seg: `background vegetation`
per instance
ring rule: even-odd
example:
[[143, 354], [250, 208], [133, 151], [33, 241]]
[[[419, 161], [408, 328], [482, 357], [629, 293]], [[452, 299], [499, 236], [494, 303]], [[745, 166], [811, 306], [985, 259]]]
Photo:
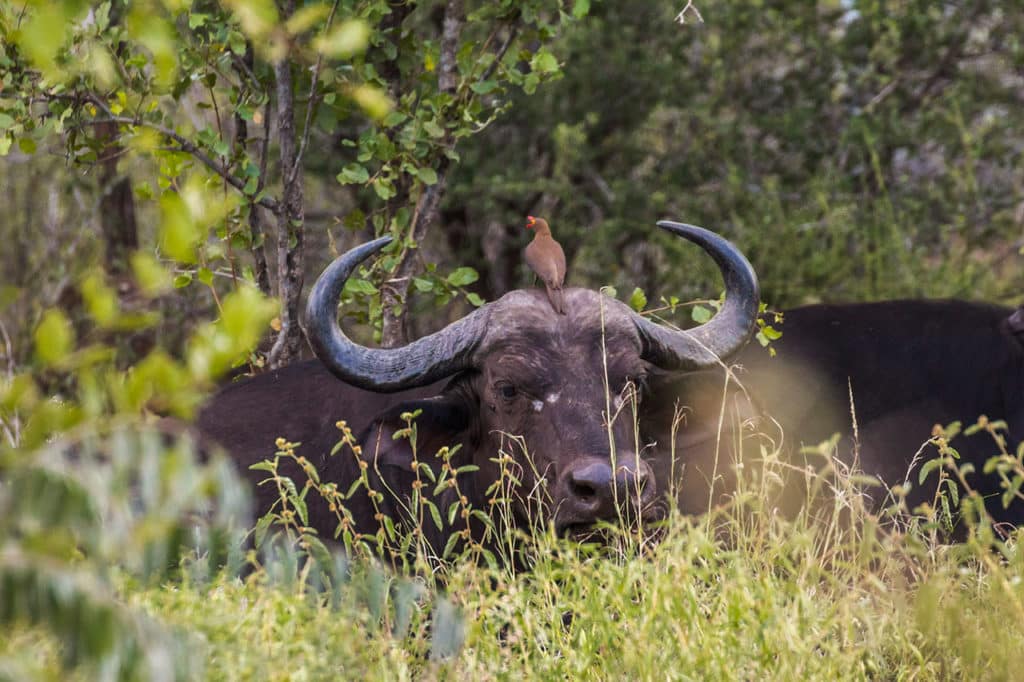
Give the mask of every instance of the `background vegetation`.
[[1022, 570], [1016, 541], [998, 542], [982, 523], [964, 546], [935, 545], [929, 515], [881, 533], [874, 516], [843, 497], [843, 521], [777, 520], [750, 498], [705, 519], [672, 519], [663, 542], [653, 547], [627, 534], [603, 555], [544, 536], [528, 549], [537, 565], [527, 576], [463, 563], [411, 579], [331, 556], [303, 565], [294, 554], [312, 551], [282, 529], [281, 544], [258, 559], [242, 555], [238, 542], [251, 524], [245, 493], [226, 462], [199, 462], [189, 435], [163, 417], [188, 417], [225, 375], [287, 364], [306, 353], [296, 315], [306, 286], [332, 256], [377, 234], [397, 237], [384, 258], [345, 290], [349, 324], [386, 345], [398, 344], [530, 281], [520, 262], [526, 214], [545, 215], [568, 253], [571, 284], [659, 296], [703, 300], [720, 290], [712, 267], [692, 249], [654, 235], [651, 224], [664, 216], [723, 232], [750, 255], [772, 308], [817, 301], [941, 295], [1019, 304], [1024, 226], [1024, 14], [1014, 3], [839, 0], [814, 2], [620, 3], [585, 0], [254, 2], [0, 2], [0, 180], [5, 206], [0, 246], [0, 677], [315, 679], [330, 676], [727, 678], [1011, 678], [1021, 663]]

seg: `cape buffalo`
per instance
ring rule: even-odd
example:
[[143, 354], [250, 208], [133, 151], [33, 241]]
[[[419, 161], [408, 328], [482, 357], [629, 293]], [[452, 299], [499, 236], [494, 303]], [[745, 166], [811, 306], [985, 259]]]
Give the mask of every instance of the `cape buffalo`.
[[[907, 480], [914, 486], [907, 500], [911, 508], [934, 497], [936, 476], [922, 486], [916, 473], [924, 462], [936, 456], [936, 447], [923, 447], [935, 426], [960, 421], [966, 426], [983, 416], [1007, 421], [1005, 448], [1014, 455], [1024, 433], [1024, 347], [1021, 343], [1021, 312], [999, 306], [951, 300], [903, 300], [859, 304], [806, 306], [785, 312], [775, 359], [752, 345], [736, 359], [746, 370], [739, 375], [760, 408], [780, 422], [789, 438], [813, 445], [841, 432], [840, 456], [852, 457], [855, 439], [860, 469], [891, 486]], [[988, 499], [985, 507], [995, 520], [1019, 525], [1024, 519], [1024, 506], [1018, 503], [1006, 509], [999, 499], [1004, 490], [997, 475], [982, 475], [987, 460], [1000, 452], [992, 437], [984, 432], [969, 437], [960, 434], [949, 443], [959, 451], [961, 463], [971, 462], [976, 472], [965, 477], [969, 485]]]
[[[436, 505], [446, 512], [457, 499], [475, 509], [488, 511], [495, 481], [512, 475], [518, 484], [512, 496], [512, 524], [522, 526], [531, 521], [530, 499], [544, 499], [558, 532], [574, 532], [624, 515], [642, 523], [657, 520], [666, 512], [664, 492], [670, 487], [650, 435], [636, 429], [648, 376], [653, 372], [673, 375], [713, 367], [745, 346], [755, 327], [760, 292], [752, 267], [733, 245], [706, 229], [665, 221], [658, 226], [703, 248], [718, 263], [726, 283], [726, 302], [712, 321], [684, 332], [657, 325], [620, 302], [594, 291], [570, 287], [564, 293], [568, 315], [554, 314], [542, 290], [513, 291], [435, 333], [397, 349], [371, 349], [355, 344], [339, 329], [337, 304], [346, 280], [358, 264], [387, 245], [391, 238], [378, 239], [346, 252], [325, 270], [310, 293], [306, 318], [307, 335], [321, 363], [301, 363], [235, 384], [215, 396], [198, 418], [199, 431], [223, 445], [244, 468], [271, 455], [276, 437], [302, 442], [297, 452], [316, 464], [322, 479], [335, 482], [344, 491], [365, 472], [370, 482], [347, 501], [357, 532], [372, 535], [380, 526], [381, 514], [401, 518], [411, 494], [436, 494]], [[444, 446], [456, 447], [449, 466], [465, 468], [458, 489], [422, 485], [419, 461], [441, 465], [433, 455]], [[309, 495], [309, 525], [330, 537], [340, 522], [334, 509], [316, 495]], [[343, 418], [358, 437], [360, 457], [329, 455], [340, 434], [333, 424]], [[428, 522], [425, 529], [432, 547], [445, 547], [450, 531]], [[417, 411], [415, 453], [405, 433], [403, 414]], [[278, 497], [277, 489], [264, 485], [257, 492], [259, 508], [268, 508]], [[292, 461], [284, 472], [301, 485], [306, 477]], [[364, 488], [386, 492], [375, 500]], [[258, 482], [266, 472], [248, 472]]]
[[[548, 500], [557, 532], [578, 532], [598, 521], [629, 517], [649, 522], [663, 517], [668, 493], [685, 513], [703, 511], [717, 492], [727, 492], [732, 475], [730, 445], [743, 440], [743, 428], [730, 431], [724, 406], [736, 407], [743, 416], [776, 419], [794, 455], [799, 443], [816, 444], [837, 432], [848, 436], [839, 449], [842, 457], [858, 455], [860, 468], [890, 485], [904, 481], [934, 423], [972, 422], [981, 414], [1008, 420], [1008, 449], [1014, 451], [1024, 430], [1024, 354], [1020, 341], [1024, 315], [1002, 307], [953, 301], [898, 301], [868, 304], [812, 306], [786, 311], [776, 358], [749, 340], [757, 325], [758, 285], [752, 268], [733, 245], [704, 229], [663, 221], [658, 226], [698, 244], [717, 261], [726, 282], [725, 304], [710, 322], [684, 332], [660, 326], [598, 292], [575, 288], [565, 290], [568, 315], [554, 315], [542, 291], [513, 291], [438, 332], [398, 349], [369, 349], [351, 342], [337, 324], [337, 302], [346, 280], [359, 263], [389, 243], [385, 237], [353, 249], [328, 266], [311, 293], [307, 309], [307, 333], [320, 362], [301, 363], [230, 386], [213, 398], [199, 419], [200, 431], [223, 444], [243, 467], [267, 457], [277, 436], [301, 442], [300, 453], [316, 463], [322, 477], [345, 488], [366, 470], [373, 486], [389, 493], [376, 501], [358, 493], [350, 501], [356, 527], [366, 534], [377, 531], [382, 513], [399, 517], [418, 481], [417, 456], [427, 461], [443, 446], [458, 446], [450, 466], [478, 468], [463, 475], [459, 491], [439, 490], [436, 501], [443, 511], [459, 496], [475, 509], [488, 509], [492, 484], [511, 468], [521, 492], [513, 506], [515, 524], [526, 524], [532, 513], [524, 499], [537, 490]], [[991, 440], [976, 436], [953, 443], [979, 473], [967, 479], [985, 496], [1003, 492], [996, 477], [979, 478], [986, 459], [996, 451]], [[363, 449], [360, 458], [328, 455], [340, 435], [333, 423], [346, 418]], [[329, 535], [338, 525], [337, 516], [317, 496], [310, 496], [310, 525]], [[405, 437], [403, 414], [418, 410], [416, 454]], [[1021, 523], [1021, 504], [1007, 510], [995, 502], [987, 506], [998, 520]], [[450, 531], [427, 524], [432, 546], [444, 546]], [[915, 486], [910, 504], [930, 499], [935, 487]], [[257, 493], [264, 509], [277, 499], [277, 491], [264, 486]], [[745, 390], [723, 379], [728, 364]], [[679, 407], [686, 409], [686, 423], [676, 431]], [[300, 482], [305, 476], [294, 466], [284, 471]]]

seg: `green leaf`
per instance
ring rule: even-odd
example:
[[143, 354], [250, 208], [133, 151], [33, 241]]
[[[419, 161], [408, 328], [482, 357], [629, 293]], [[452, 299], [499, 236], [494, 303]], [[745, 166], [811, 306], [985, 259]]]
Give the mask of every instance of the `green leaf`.
[[433, 168], [427, 167], [417, 169], [416, 176], [425, 184], [429, 186], [438, 183], [438, 177], [436, 172]]
[[224, 332], [233, 342], [232, 354], [248, 350], [258, 342], [277, 309], [277, 302], [262, 295], [254, 286], [242, 286], [224, 297], [221, 309], [221, 318], [218, 323]]
[[343, 293], [356, 294], [373, 295], [377, 293], [377, 288], [370, 282], [364, 279], [353, 277], [347, 280], [345, 284]]
[[443, 530], [443, 524], [440, 512], [436, 504], [428, 500], [424, 500], [424, 504], [429, 508], [431, 516], [438, 530]]
[[243, 188], [242, 192], [248, 196], [252, 196], [256, 194], [259, 188], [259, 178], [255, 176], [250, 176], [246, 182]]
[[923, 464], [919, 473], [919, 485], [922, 485], [925, 481], [930, 473], [942, 465], [942, 458], [937, 458], [928, 461]]
[[705, 306], [697, 305], [692, 308], [691, 313], [691, 318], [699, 324], [703, 324], [709, 321], [712, 317], [712, 311]]
[[349, 90], [349, 95], [363, 110], [367, 115], [376, 120], [383, 120], [391, 110], [393, 108], [393, 104], [383, 90], [371, 85], [364, 84]]
[[447, 541], [442, 553], [442, 558], [446, 559], [449, 558], [459, 538], [459, 533], [450, 533]]
[[533, 72], [544, 74], [549, 74], [559, 72], [559, 63], [553, 54], [543, 48], [536, 53], [531, 61], [531, 68]]
[[528, 95], [534, 94], [539, 84], [539, 77], [536, 73], [530, 72], [523, 80], [523, 91]]
[[257, 549], [261, 547], [266, 536], [268, 530], [274, 520], [274, 516], [272, 512], [266, 514], [259, 519], [254, 530], [254, 544]]
[[372, 186], [376, 194], [383, 200], [388, 200], [396, 194], [396, 191], [392, 183], [387, 179], [378, 177], [372, 184]]
[[316, 24], [327, 17], [330, 12], [330, 8], [325, 4], [313, 4], [301, 7], [294, 12], [288, 19], [285, 24], [286, 29], [288, 33], [294, 36], [312, 29]]
[[37, 148], [36, 141], [29, 137], [22, 137], [18, 139], [19, 148], [25, 155], [31, 155], [35, 153]]
[[67, 35], [71, 28], [71, 17], [66, 14], [70, 8], [63, 2], [41, 4], [28, 14], [27, 19], [21, 26], [19, 46], [44, 74], [48, 79], [53, 78], [53, 82], [61, 82], [61, 73], [56, 61], [57, 55], [67, 39]]
[[83, 280], [80, 290], [90, 316], [101, 326], [111, 326], [118, 317], [119, 309], [117, 296], [114, 290], [107, 285], [102, 274], [94, 271]]
[[252, 286], [243, 286], [223, 298], [220, 321], [202, 326], [194, 332], [187, 343], [187, 365], [192, 377], [201, 380], [215, 378], [229, 369], [255, 347], [267, 328], [271, 319], [278, 309], [276, 302], [265, 297]]
[[444, 129], [433, 120], [423, 122], [423, 128], [425, 132], [432, 137], [439, 138], [444, 135]]
[[229, 31], [227, 41], [231, 52], [239, 56], [245, 56], [247, 50], [247, 46], [245, 36], [241, 32], [235, 31]]
[[155, 297], [169, 290], [171, 286], [171, 280], [169, 274], [151, 254], [141, 251], [135, 251], [129, 258], [133, 273], [142, 291], [146, 296]]
[[74, 331], [69, 320], [61, 311], [55, 308], [47, 310], [35, 332], [34, 336], [37, 355], [41, 361], [50, 366], [60, 363], [71, 352], [74, 342]]
[[471, 292], [467, 293], [466, 297], [470, 304], [476, 307], [479, 307], [485, 304], [485, 301], [477, 293]]
[[162, 249], [172, 258], [184, 263], [193, 263], [196, 259], [196, 248], [205, 235], [193, 219], [189, 207], [178, 193], [168, 192], [161, 197], [160, 202], [162, 217], [160, 228], [160, 241]]
[[176, 30], [169, 20], [158, 14], [150, 11], [140, 5], [133, 5], [127, 20], [128, 31], [132, 36], [147, 48], [152, 57], [152, 65], [154, 78], [161, 87], [169, 87], [173, 84], [177, 71], [178, 44], [176, 40]]
[[389, 128], [396, 126], [404, 122], [408, 117], [405, 113], [398, 111], [392, 111], [382, 120], [382, 126]]
[[632, 293], [629, 300], [630, 307], [637, 312], [640, 312], [644, 310], [647, 304], [647, 298], [642, 288], [636, 287]]
[[496, 89], [500, 84], [495, 80], [486, 80], [473, 83], [470, 87], [472, 91], [478, 94], [486, 94]]
[[434, 283], [431, 281], [426, 279], [415, 277], [417, 278], [413, 278], [413, 285], [416, 290], [420, 292], [424, 293], [432, 291], [434, 287]]
[[274, 463], [267, 460], [266, 460], [248, 466], [249, 470], [260, 471], [264, 471], [271, 472], [275, 471], [276, 467]]
[[342, 223], [346, 229], [353, 231], [363, 229], [366, 225], [366, 217], [362, 210], [355, 209], [343, 217]]
[[290, 501], [298, 514], [303, 526], [308, 526], [308, 511], [306, 502], [302, 496], [296, 494], [291, 496], [290, 497]]
[[572, 11], [573, 17], [579, 19], [584, 17], [589, 13], [591, 4], [590, 0], [575, 0]]
[[450, 274], [445, 280], [452, 286], [457, 287], [466, 286], [478, 280], [480, 276], [475, 269], [471, 267], [465, 266], [457, 269]]
[[320, 37], [314, 41], [315, 49], [326, 56], [345, 59], [363, 51], [367, 46], [370, 34], [370, 28], [366, 22], [359, 20], [349, 20], [332, 29], [328, 34]]

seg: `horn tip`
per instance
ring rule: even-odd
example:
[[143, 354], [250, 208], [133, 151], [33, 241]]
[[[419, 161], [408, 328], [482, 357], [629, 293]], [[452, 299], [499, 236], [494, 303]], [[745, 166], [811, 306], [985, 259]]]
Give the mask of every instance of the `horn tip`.
[[667, 231], [677, 233], [681, 232], [704, 231], [706, 229], [693, 225], [670, 220], [660, 220], [655, 224], [659, 227]]

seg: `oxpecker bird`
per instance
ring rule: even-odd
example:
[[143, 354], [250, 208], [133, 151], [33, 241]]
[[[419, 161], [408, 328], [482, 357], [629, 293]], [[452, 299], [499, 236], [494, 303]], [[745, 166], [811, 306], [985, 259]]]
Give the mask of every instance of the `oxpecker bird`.
[[566, 314], [562, 288], [566, 272], [566, 259], [561, 245], [553, 239], [548, 223], [542, 218], [528, 217], [526, 228], [534, 230], [535, 236], [525, 250], [525, 258], [528, 265], [544, 283], [552, 306], [558, 314]]

